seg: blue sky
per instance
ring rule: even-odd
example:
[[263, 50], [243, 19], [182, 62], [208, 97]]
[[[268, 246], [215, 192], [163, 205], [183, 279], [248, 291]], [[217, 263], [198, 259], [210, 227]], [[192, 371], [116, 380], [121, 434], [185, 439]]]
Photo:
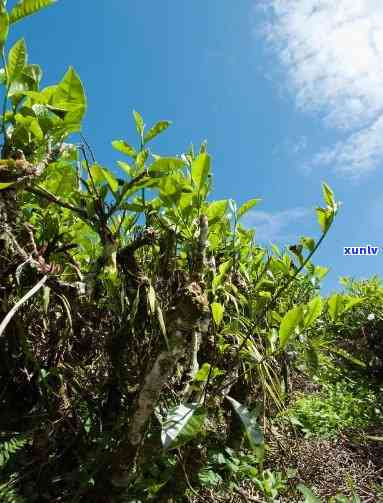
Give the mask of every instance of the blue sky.
[[376, 257], [343, 257], [343, 246], [383, 245], [383, 5], [380, 0], [214, 0], [154, 0], [144, 3], [138, 0], [60, 0], [56, 5], [15, 26], [10, 42], [24, 35], [29, 49], [29, 62], [43, 65], [45, 85], [53, 84], [61, 78], [69, 65], [73, 65], [83, 80], [88, 98], [88, 110], [83, 132], [94, 149], [99, 163], [112, 166], [118, 157], [109, 144], [114, 139], [134, 139], [132, 109], [140, 111], [148, 125], [160, 119], [172, 119], [173, 125], [153, 146], [153, 150], [162, 155], [183, 153], [192, 141], [196, 146], [206, 138], [213, 161], [216, 199], [233, 198], [240, 202], [253, 197], [260, 197], [264, 200], [247, 219], [247, 225], [256, 227], [258, 240], [265, 243], [292, 244], [302, 235], [319, 236], [314, 208], [321, 203], [321, 181], [328, 182], [343, 205], [332, 230], [313, 262], [332, 268], [324, 284], [325, 293], [336, 287], [339, 276], [366, 277], [383, 273], [383, 251]]

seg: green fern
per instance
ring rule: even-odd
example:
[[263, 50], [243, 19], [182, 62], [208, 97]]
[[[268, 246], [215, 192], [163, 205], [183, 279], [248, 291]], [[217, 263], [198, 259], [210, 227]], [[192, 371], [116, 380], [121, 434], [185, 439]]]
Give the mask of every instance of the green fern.
[[28, 16], [33, 14], [46, 7], [53, 4], [56, 0], [22, 0], [14, 6], [9, 15], [9, 19], [10, 25]]
[[25, 499], [17, 494], [14, 489], [10, 488], [8, 483], [3, 483], [5, 484], [0, 484], [0, 503], [25, 503]]
[[0, 469], [3, 469], [10, 459], [12, 455], [25, 446], [28, 442], [27, 438], [23, 437], [15, 437], [10, 440], [3, 442], [0, 446]]

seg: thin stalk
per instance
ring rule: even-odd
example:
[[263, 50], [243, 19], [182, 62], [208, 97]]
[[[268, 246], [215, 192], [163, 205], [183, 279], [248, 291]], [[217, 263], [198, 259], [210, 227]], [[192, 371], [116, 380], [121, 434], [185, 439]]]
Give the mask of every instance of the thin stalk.
[[6, 129], [5, 124], [5, 117], [7, 106], [7, 98], [9, 90], [8, 75], [8, 69], [7, 67], [4, 48], [3, 47], [2, 54], [2, 63], [4, 68], [6, 79], [7, 85], [4, 94], [2, 112], [1, 131], [3, 135], [4, 141], [2, 149], [2, 157], [5, 157], [7, 145]]
[[86, 139], [82, 133], [80, 133], [80, 136], [86, 147], [91, 156], [92, 160], [92, 161], [95, 165], [96, 161], [95, 156], [92, 149]]

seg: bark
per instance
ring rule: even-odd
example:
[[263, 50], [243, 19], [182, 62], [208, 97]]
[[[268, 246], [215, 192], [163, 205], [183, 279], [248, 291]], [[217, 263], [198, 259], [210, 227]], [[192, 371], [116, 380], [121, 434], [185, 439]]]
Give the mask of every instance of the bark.
[[184, 401], [188, 401], [193, 391], [192, 385], [191, 385], [194, 380], [199, 368], [198, 357], [198, 352], [200, 347], [201, 341], [201, 334], [195, 330], [192, 334], [191, 341], [189, 357], [189, 368], [186, 374], [187, 381], [182, 394]]
[[200, 220], [200, 231], [194, 264], [193, 278], [188, 282], [179, 293], [172, 308], [166, 313], [166, 325], [169, 342], [169, 349], [165, 349], [159, 353], [145, 379], [137, 400], [134, 412], [130, 422], [126, 441], [123, 441], [115, 456], [112, 471], [112, 483], [116, 486], [126, 486], [129, 482], [130, 475], [134, 472], [138, 452], [144, 437], [145, 427], [157, 404], [164, 386], [175, 371], [178, 361], [185, 355], [191, 343], [192, 335], [198, 332], [202, 335], [207, 333], [210, 321], [208, 300], [203, 286], [197, 279], [202, 278], [206, 257], [208, 222], [204, 215]]

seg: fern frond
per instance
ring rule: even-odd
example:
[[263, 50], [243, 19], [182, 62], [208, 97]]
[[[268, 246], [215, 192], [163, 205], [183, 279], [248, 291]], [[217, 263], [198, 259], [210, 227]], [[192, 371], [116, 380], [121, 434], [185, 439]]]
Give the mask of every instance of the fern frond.
[[[12, 455], [25, 446], [28, 442], [27, 438], [23, 437], [15, 437], [10, 440], [3, 442], [0, 446], [0, 469], [3, 469], [10, 459]], [[0, 498], [0, 502], [2, 501]]]
[[5, 483], [4, 484], [0, 484], [0, 503], [25, 503], [25, 499], [17, 494], [15, 490], [9, 487], [9, 484]]

